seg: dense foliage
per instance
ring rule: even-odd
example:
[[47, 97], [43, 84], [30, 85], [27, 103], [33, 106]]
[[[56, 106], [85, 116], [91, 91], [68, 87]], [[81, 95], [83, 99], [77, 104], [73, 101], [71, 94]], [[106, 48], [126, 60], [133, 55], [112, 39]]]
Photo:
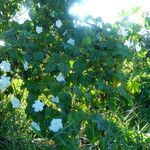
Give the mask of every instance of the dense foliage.
[[[149, 138], [145, 137], [145, 133], [149, 132], [150, 94], [150, 88], [149, 84], [150, 80], [150, 73], [149, 28], [150, 21], [148, 16], [144, 16], [142, 25], [130, 23], [126, 19], [112, 25], [105, 23], [99, 18], [94, 19], [88, 16], [84, 21], [89, 26], [80, 26], [75, 22], [73, 17], [68, 14], [68, 9], [74, 1], [68, 0], [27, 0], [24, 2], [20, 0], [16, 1], [8, 0], [6, 1], [0, 0], [0, 39], [5, 40], [5, 46], [0, 46], [0, 107], [1, 119], [0, 135], [1, 147], [8, 145], [12, 145], [12, 149], [33, 149], [37, 149], [37, 145], [42, 148], [42, 142], [37, 142], [32, 146], [29, 139], [36, 137], [44, 138], [45, 146], [43, 149], [53, 148], [58, 149], [112, 149], [116, 150], [123, 149], [149, 149]], [[28, 20], [21, 24], [12, 20], [11, 19], [20, 8], [22, 3], [30, 9], [30, 13], [31, 20]], [[29, 145], [25, 148], [25, 145], [15, 142], [9, 137], [16, 137], [24, 143], [23, 137], [30, 135], [26, 141]]]

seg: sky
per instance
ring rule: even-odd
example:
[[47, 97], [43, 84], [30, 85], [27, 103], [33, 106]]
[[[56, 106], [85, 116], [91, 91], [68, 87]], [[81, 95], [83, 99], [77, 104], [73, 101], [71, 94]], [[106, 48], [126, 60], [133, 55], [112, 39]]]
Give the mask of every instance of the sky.
[[111, 23], [113, 23], [118, 20], [118, 13], [122, 11], [120, 10], [130, 10], [131, 8], [140, 7], [141, 7], [141, 12], [138, 12], [140, 13], [130, 18], [132, 22], [140, 22], [140, 16], [142, 11], [149, 11], [150, 9], [150, 0], [82, 0], [82, 2], [80, 3], [75, 3], [71, 8], [69, 12], [72, 14], [77, 16], [81, 18], [85, 17], [87, 15], [91, 15], [94, 17], [102, 17], [103, 21]]
[[[88, 15], [90, 15], [94, 17], [100, 17], [102, 18], [104, 22], [113, 23], [115, 23], [118, 19], [118, 13], [122, 11], [120, 10], [125, 10], [127, 11], [131, 9], [131, 8], [140, 7], [141, 7], [141, 11], [138, 13], [134, 15], [129, 17], [129, 21], [136, 23], [140, 23], [141, 21], [141, 15], [143, 11], [150, 11], [150, 0], [81, 0], [81, 3], [74, 3], [72, 7], [70, 8], [69, 13], [75, 16], [77, 16], [81, 19]], [[28, 12], [29, 10], [23, 6], [22, 5], [20, 12], [19, 12], [11, 19], [21, 24], [24, 23], [25, 20], [31, 20], [29, 15]], [[4, 46], [5, 44], [6, 43], [2, 40], [0, 40], [0, 46]]]
[[[140, 22], [140, 13], [144, 11], [149, 11], [150, 9], [150, 0], [81, 0], [81, 2], [79, 3], [74, 3], [72, 7], [70, 8], [69, 12], [71, 15], [78, 16], [80, 19], [86, 17], [84, 16], [90, 15], [94, 17], [101, 17], [105, 23], [106, 22], [113, 23], [118, 20], [118, 13], [122, 11], [120, 10], [130, 10], [131, 8], [140, 7], [141, 7], [141, 12], [140, 12], [134, 16], [132, 16], [128, 19], [133, 22], [138, 23]], [[20, 12], [19, 12], [11, 19], [21, 24], [24, 23], [25, 20], [31, 20], [31, 19], [28, 13], [29, 10], [23, 6], [22, 5]], [[41, 6], [39, 5], [38, 5], [39, 7]]]
[[[130, 10], [131, 8], [140, 7], [141, 7], [141, 12], [140, 12], [137, 14], [129, 18], [131, 22], [139, 23], [141, 18], [140, 17], [142, 11], [149, 11], [150, 9], [150, 0], [81, 0], [81, 2], [79, 3], [74, 3], [72, 7], [70, 8], [69, 13], [73, 15], [80, 17], [78, 18], [83, 18], [88, 15], [90, 15], [94, 17], [101, 17], [105, 23], [106, 22], [113, 23], [118, 20], [118, 13], [122, 11], [120, 10]], [[12, 19], [20, 23], [20, 24], [24, 23], [25, 20], [31, 20], [29, 15], [28, 13], [28, 9], [22, 6], [21, 9], [21, 11], [16, 14]]]

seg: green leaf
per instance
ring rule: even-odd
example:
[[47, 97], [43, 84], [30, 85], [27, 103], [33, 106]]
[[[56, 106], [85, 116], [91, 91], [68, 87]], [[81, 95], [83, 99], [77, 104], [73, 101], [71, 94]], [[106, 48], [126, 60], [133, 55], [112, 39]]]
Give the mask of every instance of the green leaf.
[[133, 105], [133, 101], [134, 97], [128, 93], [124, 87], [122, 86], [118, 86], [120, 87], [117, 87], [118, 94], [125, 98], [127, 101], [128, 99], [128, 105], [132, 105], [131, 106]]
[[82, 73], [86, 68], [86, 65], [84, 61], [80, 60], [79, 60], [75, 62], [73, 68], [76, 74], [77, 73], [78, 75], [78, 73]]
[[88, 120], [88, 115], [84, 112], [81, 110], [77, 110], [79, 111], [73, 111], [69, 114], [68, 118], [68, 122], [72, 123], [74, 127], [78, 129], [79, 131], [82, 122], [85, 122], [83, 121]]
[[105, 83], [101, 80], [100, 80], [97, 82], [98, 90], [105, 91], [107, 90], [107, 87]]
[[63, 93], [61, 94], [60, 95], [60, 100], [59, 105], [62, 110], [62, 112], [66, 114], [66, 113], [70, 112], [71, 106], [71, 100], [72, 100], [70, 95], [68, 94]]
[[44, 114], [45, 120], [49, 120], [48, 121], [54, 118], [55, 117], [60, 115], [60, 112], [57, 110], [50, 107], [46, 107], [44, 110]]
[[59, 67], [60, 72], [63, 72], [61, 73], [65, 75], [69, 73], [70, 69], [69, 65], [67, 64], [68, 63], [62, 62], [60, 63], [58, 69]]
[[33, 61], [38, 62], [38, 63], [44, 60], [44, 53], [42, 52], [37, 52], [33, 53]]
[[128, 99], [128, 95], [127, 91], [122, 87], [124, 86], [121, 86], [117, 87], [118, 94], [122, 96], [127, 99]]
[[140, 88], [141, 84], [139, 82], [132, 80], [134, 81], [130, 81], [127, 83], [127, 87], [129, 91], [129, 92], [133, 94], [138, 93], [140, 92]]
[[102, 117], [102, 115], [94, 115], [92, 118], [93, 121], [97, 124], [97, 128], [102, 131], [109, 129], [108, 128], [108, 124], [107, 120]]
[[92, 42], [90, 37], [86, 37], [82, 39], [82, 44], [85, 46], [87, 46], [91, 45]]
[[84, 30], [84, 34], [86, 37], [90, 37], [94, 35], [94, 33], [91, 28], [87, 27], [85, 27]]
[[57, 70], [57, 66], [54, 62], [50, 61], [49, 61], [45, 68], [46, 72], [49, 72], [50, 73], [56, 70]]

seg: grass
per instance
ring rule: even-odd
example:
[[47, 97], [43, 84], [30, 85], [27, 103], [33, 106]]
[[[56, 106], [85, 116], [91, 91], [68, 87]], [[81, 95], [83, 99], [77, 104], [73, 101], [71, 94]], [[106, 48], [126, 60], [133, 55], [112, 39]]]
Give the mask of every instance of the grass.
[[[30, 129], [30, 120], [28, 120], [24, 111], [22, 110], [15, 110], [12, 112], [6, 109], [6, 108], [0, 111], [1, 114], [0, 119], [1, 123], [0, 128], [0, 149], [9, 150], [39, 150], [60, 149], [64, 150], [71, 149], [76, 150], [74, 149], [93, 150], [121, 150], [150, 150], [150, 137], [148, 138], [145, 133], [148, 132], [149, 124], [145, 124], [145, 126], [141, 126], [143, 120], [139, 117], [137, 113], [138, 107], [134, 107], [126, 112], [126, 113], [123, 117], [123, 114], [121, 118], [117, 109], [116, 112], [110, 112], [104, 113], [105, 118], [107, 118], [108, 126], [107, 130], [104, 132], [99, 132], [99, 139], [94, 138], [94, 135], [96, 138], [97, 130], [94, 129], [97, 127], [95, 123], [91, 122], [90, 126], [86, 129], [86, 124], [81, 127], [83, 128], [78, 131], [78, 135], [70, 138], [72, 138], [69, 143], [57, 135], [51, 140], [38, 134], [34, 131]], [[90, 140], [90, 136], [93, 136], [92, 140]], [[92, 135], [87, 135], [90, 133]]]
[[[0, 101], [0, 149], [5, 150], [46, 150], [53, 149], [60, 150], [58, 149], [65, 150], [110, 150], [150, 150], [150, 136], [146, 135], [150, 130], [149, 120], [147, 116], [147, 112], [144, 105], [140, 106], [137, 102], [136, 106], [128, 108], [128, 110], [123, 110], [121, 106], [114, 111], [109, 110], [105, 111], [104, 109], [97, 108], [97, 110], [93, 109], [92, 111], [85, 108], [81, 104], [80, 106], [81, 112], [77, 112], [76, 114], [69, 115], [68, 120], [70, 119], [70, 123], [66, 125], [63, 130], [55, 134], [49, 139], [48, 135], [43, 136], [32, 129], [31, 130], [30, 124], [32, 120], [28, 119], [26, 115], [25, 110], [26, 103], [22, 102], [24, 105], [19, 109], [9, 109], [11, 108], [9, 100], [8, 101], [9, 96], [3, 99], [3, 101]], [[101, 123], [107, 123], [107, 127], [105, 130], [101, 129], [102, 130], [97, 130], [98, 126], [95, 122], [82, 120], [82, 117], [85, 118], [84, 113], [81, 115], [82, 111], [88, 114], [90, 114], [94, 112], [98, 114], [99, 113], [103, 115], [104, 119]], [[61, 132], [66, 135], [66, 139], [61, 137]], [[82, 121], [81, 126], [75, 123]], [[76, 120], [73, 124], [74, 118], [75, 116], [79, 121]], [[144, 112], [146, 114], [140, 114]], [[147, 117], [141, 117], [145, 115]]]

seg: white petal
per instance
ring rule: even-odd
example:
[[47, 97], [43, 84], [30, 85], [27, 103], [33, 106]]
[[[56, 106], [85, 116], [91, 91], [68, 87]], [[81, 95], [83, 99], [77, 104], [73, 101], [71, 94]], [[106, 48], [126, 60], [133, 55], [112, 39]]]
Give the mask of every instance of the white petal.
[[59, 29], [62, 25], [62, 21], [61, 20], [57, 20], [56, 23], [56, 25]]
[[51, 101], [55, 103], [59, 103], [59, 97], [58, 96], [54, 97], [54, 95], [51, 100]]
[[40, 101], [40, 100], [36, 100], [34, 104], [32, 105], [32, 109], [33, 107], [35, 112], [39, 112], [43, 110], [44, 105], [45, 104]]
[[11, 99], [12, 107], [15, 108], [19, 108], [20, 107], [20, 103], [19, 99], [18, 99], [15, 97]]
[[43, 32], [43, 28], [42, 27], [36, 26], [36, 32], [39, 34]]
[[58, 82], [65, 82], [65, 79], [63, 75], [61, 74], [63, 73], [59, 73], [59, 74], [56, 78]]
[[38, 131], [40, 131], [41, 130], [39, 124], [33, 121], [31, 124], [31, 126], [37, 130]]
[[2, 75], [0, 79], [0, 89], [1, 91], [5, 91], [8, 86], [9, 88], [10, 82], [11, 84], [10, 77], [7, 77], [3, 75]]
[[72, 45], [75, 45], [75, 40], [71, 38], [66, 42]]
[[23, 65], [25, 71], [27, 71], [29, 67], [29, 63], [25, 61]]
[[5, 72], [10, 72], [11, 70], [11, 64], [10, 63], [6, 61], [2, 61], [0, 64], [0, 69]]
[[62, 119], [54, 119], [51, 121], [51, 125], [49, 126], [49, 130], [54, 131], [52, 132], [57, 132], [61, 129], [63, 128], [62, 121]]

